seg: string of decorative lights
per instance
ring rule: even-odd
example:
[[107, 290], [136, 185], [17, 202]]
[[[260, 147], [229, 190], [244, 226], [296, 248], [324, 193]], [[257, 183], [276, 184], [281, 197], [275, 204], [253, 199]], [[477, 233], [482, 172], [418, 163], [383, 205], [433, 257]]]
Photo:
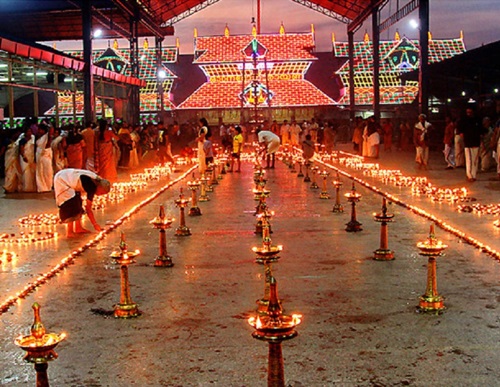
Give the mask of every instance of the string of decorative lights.
[[114, 230], [145, 206], [150, 203], [171, 187], [189, 175], [197, 166], [193, 166], [177, 178], [171, 181], [139, 203], [130, 209], [105, 229], [100, 232], [88, 242], [84, 245], [73, 251], [66, 256], [56, 265], [48, 271], [40, 275], [32, 282], [28, 284], [21, 290], [10, 296], [0, 304], [0, 316], [7, 311], [21, 299], [25, 298], [29, 294], [70, 265], [74, 263], [75, 259], [87, 250], [99, 243], [108, 234]]

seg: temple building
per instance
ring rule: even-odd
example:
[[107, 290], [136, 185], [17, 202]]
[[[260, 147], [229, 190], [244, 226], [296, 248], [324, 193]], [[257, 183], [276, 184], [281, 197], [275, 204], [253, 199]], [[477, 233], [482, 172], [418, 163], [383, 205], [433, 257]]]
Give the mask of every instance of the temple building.
[[[393, 105], [410, 104], [416, 99], [419, 89], [418, 81], [402, 81], [401, 74], [418, 69], [420, 60], [419, 40], [412, 40], [396, 33], [393, 40], [381, 41], [379, 46], [380, 58], [380, 74], [379, 78], [380, 90], [380, 103], [384, 105]], [[354, 71], [355, 105], [360, 106], [371, 106], [373, 102], [373, 43], [366, 33], [364, 41], [354, 42]], [[429, 33], [429, 64], [437, 63], [463, 53], [466, 51], [462, 32], [459, 38], [435, 40]], [[341, 77], [344, 86], [342, 96], [338, 103], [344, 105], [349, 105], [349, 74], [350, 68], [348, 58], [348, 42], [337, 42], [333, 37], [333, 56], [339, 58], [345, 58], [345, 63], [335, 73]]]
[[194, 65], [200, 67], [207, 80], [190, 96], [177, 106], [177, 110], [202, 110], [209, 119], [218, 118], [225, 122], [256, 121], [272, 118], [278, 121], [291, 118], [304, 119], [314, 116], [315, 108], [336, 105], [334, 100], [305, 78], [312, 62], [319, 61], [313, 53], [315, 45], [313, 27], [310, 33], [286, 33], [282, 24], [278, 34], [256, 34], [255, 26], [251, 35], [230, 35], [227, 25], [223, 36], [198, 36], [195, 30]]

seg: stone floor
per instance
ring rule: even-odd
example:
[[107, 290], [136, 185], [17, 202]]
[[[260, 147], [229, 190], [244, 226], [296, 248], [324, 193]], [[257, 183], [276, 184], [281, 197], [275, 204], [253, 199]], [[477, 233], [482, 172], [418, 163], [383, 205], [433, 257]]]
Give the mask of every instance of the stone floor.
[[[204, 215], [185, 219], [193, 234], [187, 237], [174, 237], [174, 230], [167, 230], [168, 249], [176, 266], [156, 269], [152, 264], [158, 252], [158, 232], [148, 223], [164, 204], [167, 214], [180, 218], [174, 203], [181, 187], [187, 188], [185, 179], [175, 184], [75, 258], [74, 263], [0, 314], [0, 343], [4, 355], [0, 375], [0, 384], [10, 386], [35, 385], [34, 366], [23, 362], [23, 352], [14, 345], [15, 337], [28, 333], [33, 318], [31, 307], [36, 300], [42, 307], [42, 319], [49, 332], [67, 332], [67, 339], [56, 348], [60, 358], [50, 363], [48, 371], [52, 386], [266, 386], [268, 345], [252, 338], [247, 318], [255, 313], [256, 302], [264, 293], [263, 267], [255, 263], [251, 248], [261, 244], [261, 238], [254, 234], [253, 166], [243, 162], [242, 173], [227, 174], [210, 196], [211, 200], [199, 204]], [[445, 297], [446, 311], [440, 315], [416, 314], [415, 307], [426, 286], [427, 259], [419, 255], [416, 243], [427, 238], [431, 221], [398, 204], [388, 205], [395, 218], [389, 226], [389, 247], [395, 251], [396, 260], [383, 263], [370, 258], [379, 245], [380, 225], [373, 220], [373, 213], [381, 210], [381, 195], [358, 184], [356, 188], [363, 196], [356, 210], [364, 231], [349, 234], [343, 229], [350, 218], [348, 203], [344, 214], [331, 213], [334, 200], [319, 200], [319, 190], [313, 190], [279, 161], [275, 170], [268, 170], [269, 208], [277, 213], [271, 221], [273, 243], [285, 246], [280, 261], [272, 266], [285, 312], [303, 314], [298, 337], [283, 343], [286, 384], [290, 386], [496, 386], [500, 377], [500, 312], [500, 267], [496, 259], [453, 234], [436, 227], [436, 236], [449, 246], [444, 257], [438, 258], [438, 289]], [[68, 255], [93, 239], [95, 234], [68, 240], [64, 238], [22, 246], [0, 245], [19, 254], [15, 261], [0, 263], [0, 305], [52, 268]], [[493, 226], [495, 216], [456, 212], [456, 205], [433, 202], [426, 197], [412, 195], [410, 189], [384, 185], [380, 179], [363, 176], [361, 171], [333, 165], [375, 187], [421, 209], [499, 252], [499, 229]], [[500, 185], [494, 172], [482, 173], [476, 183], [466, 183], [464, 169], [445, 170], [441, 153], [432, 153], [430, 171], [415, 171], [412, 154], [393, 151], [377, 160], [383, 168], [398, 169], [408, 176], [425, 175], [436, 186], [444, 188], [466, 187], [479, 204], [497, 204]], [[130, 249], [141, 249], [136, 264], [129, 267], [132, 297], [143, 313], [140, 318], [121, 320], [109, 316], [120, 296], [120, 271], [108, 255], [117, 248], [122, 230]], [[56, 212], [51, 194], [0, 196], [0, 233], [20, 233], [17, 218], [31, 213]], [[96, 214], [99, 222], [109, 226], [130, 209], [168, 183], [159, 181]], [[351, 187], [350, 180], [344, 176], [343, 194]], [[62, 225], [56, 229], [64, 235]]]

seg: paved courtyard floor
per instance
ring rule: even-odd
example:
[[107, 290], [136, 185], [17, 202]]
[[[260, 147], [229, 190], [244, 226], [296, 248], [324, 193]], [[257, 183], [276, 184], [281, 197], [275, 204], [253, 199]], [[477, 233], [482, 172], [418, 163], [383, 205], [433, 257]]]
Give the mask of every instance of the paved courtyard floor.
[[[49, 332], [67, 332], [67, 338], [56, 348], [60, 358], [49, 363], [48, 372], [51, 386], [266, 386], [268, 345], [252, 338], [253, 328], [247, 323], [264, 291], [264, 268], [256, 263], [252, 247], [262, 245], [261, 237], [254, 234], [253, 164], [244, 162], [241, 173], [226, 174], [210, 195], [210, 201], [199, 203], [203, 216], [185, 218], [192, 236], [174, 237], [174, 229], [178, 226], [179, 212], [174, 203], [182, 187], [187, 194], [188, 167], [170, 176], [170, 181], [187, 174], [145, 205], [144, 201], [170, 182], [165, 178], [96, 213], [99, 222], [109, 227], [135, 205], [141, 207], [89, 248], [88, 243], [96, 234], [66, 240], [62, 225], [55, 226], [60, 235], [57, 239], [21, 245], [3, 243], [0, 248], [17, 252], [14, 261], [0, 263], [0, 306], [52, 269], [74, 251], [74, 262], [0, 313], [0, 341], [3, 357], [0, 369], [0, 384], [10, 386], [35, 385], [34, 366], [23, 361], [23, 351], [16, 347], [13, 340], [21, 334], [27, 335], [33, 320], [32, 303], [40, 303], [43, 323]], [[398, 187], [338, 163], [328, 163], [373, 187], [355, 183], [362, 197], [356, 212], [364, 231], [348, 234], [344, 228], [350, 217], [350, 208], [343, 195], [344, 214], [332, 213], [334, 199], [326, 200], [280, 161], [274, 170], [266, 170], [269, 208], [276, 213], [271, 222], [273, 244], [284, 245], [280, 260], [272, 266], [284, 312], [303, 314], [297, 337], [282, 343], [287, 386], [495, 386], [500, 378], [500, 266], [495, 254], [500, 250], [499, 229], [493, 225], [497, 215], [457, 212], [458, 203], [437, 202], [424, 195], [414, 195], [409, 187]], [[430, 171], [416, 171], [411, 153], [381, 153], [380, 168], [400, 170], [405, 176], [425, 176], [436, 188], [466, 188], [475, 201], [460, 204], [498, 204], [500, 185], [495, 172], [481, 173], [475, 183], [466, 182], [464, 169], [445, 170], [441, 153], [432, 153]], [[437, 221], [436, 236], [448, 245], [444, 256], [437, 259], [438, 290], [445, 298], [446, 311], [441, 315], [419, 314], [414, 311], [426, 287], [427, 259], [420, 255], [415, 243], [427, 239], [432, 216]], [[0, 195], [0, 233], [20, 235], [19, 218], [29, 214], [56, 213], [52, 194], [17, 195]], [[143, 314], [136, 319], [116, 319], [109, 315], [120, 298], [120, 268], [108, 257], [120, 243], [120, 230], [125, 234], [129, 249], [142, 251], [129, 270], [131, 295]], [[373, 213], [381, 212], [381, 193], [392, 195], [401, 203], [389, 204], [389, 211], [395, 215], [389, 227], [389, 247], [396, 253], [393, 261], [383, 262], [372, 260], [373, 251], [379, 247], [380, 224], [373, 220]], [[168, 249], [175, 265], [171, 268], [152, 267], [159, 249], [158, 232], [148, 222], [157, 215], [161, 204], [176, 221], [166, 233]], [[342, 195], [351, 189], [352, 180], [343, 174]], [[329, 177], [328, 190], [333, 197], [333, 173]], [[444, 225], [464, 234], [449, 233], [440, 226]]]

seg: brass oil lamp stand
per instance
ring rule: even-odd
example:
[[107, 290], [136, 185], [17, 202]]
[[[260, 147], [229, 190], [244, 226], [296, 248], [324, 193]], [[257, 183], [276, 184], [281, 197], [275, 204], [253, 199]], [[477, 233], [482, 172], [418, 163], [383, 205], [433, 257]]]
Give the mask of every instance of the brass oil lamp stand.
[[265, 189], [265, 186], [267, 182], [267, 180], [265, 177], [265, 173], [266, 172], [262, 171], [260, 172], [262, 173], [254, 174], [254, 179], [255, 187], [253, 191], [254, 195], [254, 200], [260, 200], [260, 196], [261, 192]]
[[110, 256], [118, 264], [120, 264], [121, 280], [120, 302], [114, 306], [114, 317], [119, 318], [128, 318], [140, 316], [141, 313], [138, 308], [138, 305], [132, 301], [130, 293], [130, 287], [128, 271], [128, 266], [131, 264], [137, 262], [133, 259], [141, 253], [137, 250], [130, 252], [128, 251], [124, 233], [122, 231], [121, 235], [121, 239], [119, 247], [120, 251], [113, 251]]
[[214, 188], [212, 184], [213, 180], [213, 174], [214, 170], [213, 168], [213, 164], [209, 164], [207, 167], [206, 172], [206, 177], [207, 179], [205, 188], [206, 192], [213, 192], [214, 190]]
[[344, 195], [351, 204], [351, 218], [350, 222], [346, 224], [346, 232], [355, 232], [362, 231], [361, 223], [357, 221], [356, 216], [356, 203], [361, 199], [361, 195], [358, 193], [356, 191], [354, 182], [353, 181], [351, 192], [347, 193]]
[[328, 171], [325, 170], [318, 174], [323, 178], [322, 185], [322, 190], [320, 193], [319, 198], [322, 199], [330, 199], [330, 196], [327, 189], [327, 179], [329, 175], [330, 175]]
[[374, 215], [374, 220], [381, 223], [380, 242], [380, 247], [374, 251], [374, 259], [376, 260], [385, 261], [394, 260], [394, 252], [388, 248], [388, 223], [393, 221], [394, 214], [387, 213], [387, 201], [385, 197], [383, 197], [382, 207], [382, 211], [379, 213]]
[[[191, 233], [190, 229], [186, 226], [185, 215], [185, 209], [187, 206], [189, 202], [189, 200], [185, 198], [183, 192], [182, 188], [181, 187], [179, 198], [175, 200], [175, 203], [178, 208], [179, 206], [180, 214], [180, 223], [175, 232], [176, 237], [177, 236], [187, 236], [191, 235]], [[200, 199], [201, 201], [201, 196]]]
[[259, 202], [256, 207], [256, 209], [254, 215], [258, 215], [262, 213], [263, 211], [267, 209], [267, 207], [266, 198], [269, 197], [270, 192], [271, 191], [264, 188], [259, 194]]
[[338, 173], [336, 179], [331, 183], [334, 185], [336, 194], [335, 195], [335, 203], [332, 210], [333, 213], [342, 213], [344, 212], [343, 207], [340, 201], [340, 190], [343, 184], [340, 178], [339, 174]]
[[436, 258], [443, 255], [443, 252], [448, 246], [436, 238], [434, 230], [434, 224], [430, 224], [430, 230], [428, 240], [417, 243], [417, 247], [420, 251], [420, 255], [429, 257], [428, 258], [427, 284], [425, 294], [420, 297], [419, 305], [417, 308], [417, 312], [440, 314], [445, 308], [443, 298], [438, 292], [437, 287], [437, 283]]
[[309, 175], [309, 171], [311, 163], [310, 163], [307, 159], [304, 164], [305, 170], [305, 175], [303, 181], [307, 183], [312, 181]]
[[198, 205], [198, 203], [197, 192], [201, 185], [201, 181], [193, 179], [192, 181], [187, 181], [188, 188], [191, 192], [191, 206], [188, 212], [189, 217], [190, 216], [200, 216], [202, 215], [201, 210]]
[[269, 302], [269, 281], [272, 275], [271, 263], [279, 261], [279, 255], [283, 248], [281, 245], [273, 246], [270, 236], [270, 227], [269, 220], [273, 214], [272, 212], [265, 211], [258, 216], [262, 222], [262, 247], [253, 247], [252, 250], [257, 254], [256, 262], [264, 265], [265, 282], [264, 297], [257, 301], [258, 307], [257, 311], [260, 313], [266, 313]]
[[214, 185], [218, 185], [219, 183], [217, 178], [218, 174], [219, 164], [220, 164], [218, 160], [216, 159], [212, 165], [211, 183], [212, 187]]
[[316, 181], [316, 176], [319, 169], [319, 167], [315, 166], [311, 168], [312, 179], [310, 187], [310, 189], [319, 189], [319, 187]]
[[284, 366], [281, 343], [283, 341], [291, 339], [297, 336], [296, 326], [300, 324], [302, 316], [298, 314], [288, 315], [283, 314], [281, 306], [278, 298], [277, 285], [275, 278], [271, 276], [270, 281], [270, 290], [269, 301], [266, 314], [248, 318], [248, 323], [256, 330], [251, 334], [256, 339], [268, 342], [269, 346], [268, 359], [268, 371], [267, 375], [268, 387], [285, 387]]
[[172, 261], [172, 257], [167, 253], [166, 230], [170, 228], [172, 223], [175, 219], [166, 217], [163, 205], [160, 205], [159, 215], [149, 222], [154, 228], [158, 229], [160, 234], [159, 241], [159, 255], [156, 257], [154, 265], [156, 267], [171, 267], [175, 264]]
[[301, 178], [304, 177], [304, 174], [302, 170], [302, 167], [304, 163], [304, 160], [302, 158], [298, 158], [299, 171], [298, 172], [297, 177]]
[[209, 178], [204, 175], [202, 175], [199, 180], [201, 184], [201, 188], [200, 195], [198, 199], [201, 202], [209, 201], [210, 199], [207, 193], [206, 186], [207, 188], [207, 183], [209, 180]]
[[222, 180], [223, 179], [223, 175], [226, 174], [226, 169], [227, 157], [224, 156], [220, 158], [219, 168], [219, 172], [217, 178], [218, 180]]
[[[265, 207], [261, 207], [260, 209], [261, 213], [257, 214], [256, 213], [257, 218], [257, 222], [256, 222], [254, 234], [264, 236], [264, 225], [267, 225], [269, 229], [269, 234], [273, 233], [269, 219], [274, 215], [274, 211], [269, 211], [266, 202]], [[265, 192], [269, 192], [267, 191], [262, 191]]]
[[15, 344], [26, 352], [24, 361], [34, 364], [36, 375], [36, 387], [49, 387], [49, 381], [47, 372], [48, 366], [48, 362], [58, 358], [58, 356], [54, 349], [66, 337], [65, 333], [58, 334], [54, 333], [47, 333], [45, 328], [41, 321], [40, 314], [40, 308], [39, 304], [35, 302], [32, 307], [34, 312], [34, 321], [31, 327], [30, 335], [25, 336], [21, 336], [15, 339]]

